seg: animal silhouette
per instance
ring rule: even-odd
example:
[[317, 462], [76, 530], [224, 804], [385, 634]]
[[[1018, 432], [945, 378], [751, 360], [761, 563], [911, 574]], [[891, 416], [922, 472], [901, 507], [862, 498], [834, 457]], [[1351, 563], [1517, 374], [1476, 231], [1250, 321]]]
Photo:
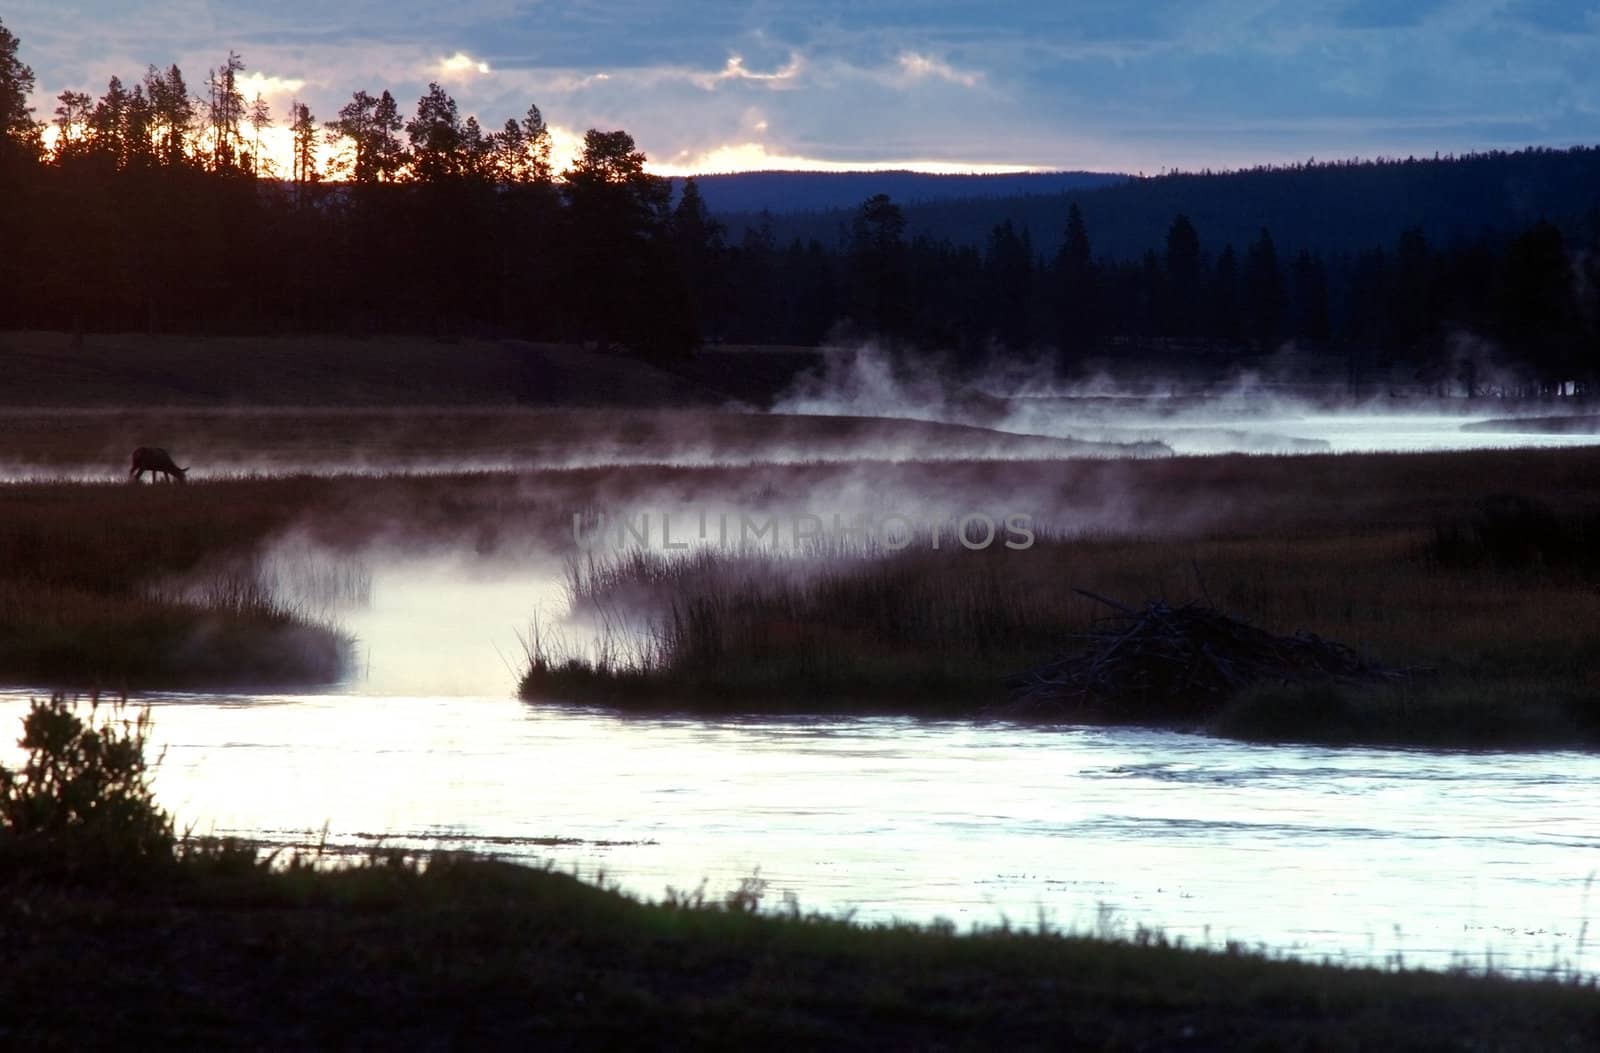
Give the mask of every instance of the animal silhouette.
[[178, 467], [165, 449], [152, 447], [138, 447], [133, 452], [129, 478], [142, 480], [143, 472], [150, 471], [153, 483], [158, 474], [164, 475], [168, 480], [182, 483], [186, 481], [187, 467]]

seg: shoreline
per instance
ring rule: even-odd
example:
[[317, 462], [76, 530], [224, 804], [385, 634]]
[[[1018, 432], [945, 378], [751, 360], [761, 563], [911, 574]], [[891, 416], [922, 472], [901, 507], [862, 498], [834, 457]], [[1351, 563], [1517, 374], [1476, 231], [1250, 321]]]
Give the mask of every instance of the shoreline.
[[0, 968], [0, 1033], [21, 1045], [159, 1043], [175, 1048], [251, 1045], [537, 1044], [621, 1048], [735, 1048], [757, 1041], [814, 1048], [868, 1049], [890, 1044], [995, 1048], [1072, 1042], [1113, 1050], [1264, 1044], [1345, 1048], [1431, 1049], [1452, 1041], [1491, 1042], [1499, 1050], [1543, 1050], [1554, 1036], [1600, 1038], [1595, 985], [1557, 972], [1547, 977], [1314, 964], [1234, 945], [1222, 950], [1188, 949], [1142, 927], [1118, 937], [1030, 926], [957, 933], [948, 925], [860, 925], [764, 903], [765, 883], [754, 875], [726, 893], [692, 889], [649, 904], [559, 873], [445, 854], [427, 860], [377, 849], [365, 861], [328, 870], [265, 871], [244, 849], [220, 847], [157, 878], [111, 886], [46, 887], [12, 879], [0, 917], [10, 948]]

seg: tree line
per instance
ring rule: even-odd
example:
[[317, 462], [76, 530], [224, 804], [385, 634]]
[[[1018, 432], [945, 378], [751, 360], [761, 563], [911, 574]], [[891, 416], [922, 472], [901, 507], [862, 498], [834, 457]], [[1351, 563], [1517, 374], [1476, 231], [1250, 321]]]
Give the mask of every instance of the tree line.
[[88, 330], [213, 328], [501, 333], [620, 346], [657, 358], [681, 357], [699, 340], [680, 247], [684, 230], [713, 227], [693, 194], [673, 203], [670, 183], [644, 171], [645, 157], [625, 131], [589, 131], [580, 156], [560, 175], [552, 170], [550, 132], [536, 104], [494, 130], [485, 129], [435, 82], [407, 113], [391, 92], [359, 92], [323, 121], [297, 100], [284, 117], [292, 146], [288, 170], [279, 172], [261, 142], [278, 119], [261, 98], [246, 99], [240, 89], [245, 63], [235, 52], [204, 76], [204, 91], [194, 92], [179, 67], [151, 68], [132, 86], [114, 77], [100, 97], [64, 91], [48, 126], [27, 108], [34, 75], [17, 57], [18, 40], [0, 25], [0, 277], [0, 326]]
[[1333, 358], [1355, 378], [1391, 376], [1404, 367], [1420, 383], [1478, 393], [1490, 386], [1486, 367], [1499, 367], [1500, 387], [1591, 393], [1600, 365], [1600, 209], [1567, 232], [1549, 221], [1436, 246], [1418, 227], [1403, 231], [1395, 243], [1355, 252], [1278, 251], [1271, 231], [1262, 227], [1246, 245], [1208, 245], [1186, 214], [1174, 216], [1159, 247], [1126, 261], [1097, 256], [1082, 210], [1071, 202], [1059, 237], [1042, 246], [1008, 220], [998, 223], [982, 248], [924, 236], [905, 238], [905, 217], [887, 198], [876, 198], [857, 211], [842, 256], [794, 244], [781, 251], [758, 225], [741, 242], [734, 338], [757, 342], [819, 336], [832, 317], [844, 317], [866, 332], [898, 336], [908, 344], [953, 349], [976, 368], [996, 353], [1053, 347], [1063, 367], [1122, 350], [1158, 351], [1225, 368], [1228, 356], [1269, 353], [1288, 347]]
[[[645, 157], [627, 131], [588, 131], [580, 156], [563, 172], [553, 170], [549, 129], [537, 105], [489, 130], [433, 83], [407, 112], [389, 91], [360, 91], [324, 120], [297, 100], [283, 116], [240, 91], [244, 60], [230, 52], [193, 92], [179, 67], [151, 68], [132, 87], [114, 77], [100, 97], [64, 91], [48, 125], [28, 109], [34, 81], [12, 33], [0, 30], [0, 327], [84, 330], [417, 331], [443, 336], [502, 335], [619, 348], [660, 362], [681, 359], [705, 343], [814, 345], [833, 337], [875, 337], [904, 347], [944, 350], [976, 370], [997, 354], [1051, 350], [1064, 373], [1119, 348], [1162, 348], [1206, 361], [1293, 344], [1375, 371], [1410, 362], [1428, 379], [1455, 368], [1463, 334], [1492, 343], [1534, 386], [1593, 385], [1600, 345], [1600, 209], [1580, 221], [1488, 229], [1438, 245], [1419, 226], [1365, 250], [1280, 249], [1265, 225], [1246, 242], [1214, 241], [1180, 209], [1157, 246], [1137, 256], [1098, 255], [1077, 194], [1054, 197], [1057, 222], [1043, 231], [1004, 219], [978, 245], [909, 232], [904, 209], [884, 194], [870, 196], [831, 237], [780, 239], [772, 216], [757, 216], [736, 239], [709, 210], [692, 178], [680, 188], [645, 171]], [[287, 171], [279, 171], [261, 144], [281, 119], [293, 143]], [[1353, 193], [1360, 194], [1360, 166], [1348, 166]]]
[[[1159, 247], [1175, 214], [1184, 213], [1213, 245], [1247, 246], [1263, 225], [1272, 231], [1279, 251], [1291, 256], [1304, 247], [1329, 253], [1356, 252], [1378, 245], [1392, 245], [1402, 230], [1417, 227], [1438, 246], [1474, 237], [1484, 229], [1524, 229], [1544, 217], [1567, 229], [1596, 204], [1600, 177], [1600, 146], [1537, 147], [1418, 157], [1309, 161], [1216, 172], [1177, 172], [1118, 180], [1101, 187], [1062, 187], [1081, 205], [1094, 236], [1096, 253], [1115, 259], [1139, 258], [1147, 248]], [[1061, 230], [1062, 193], [1018, 189], [1000, 196], [897, 191], [889, 183], [858, 193], [843, 207], [790, 210], [773, 218], [779, 242], [817, 238], [828, 244], [867, 194], [890, 190], [903, 205], [910, 233], [983, 248], [997, 219], [1006, 218], [1039, 234]], [[719, 201], [740, 201], [734, 186], [753, 177], [739, 175], [702, 178], [702, 191], [737, 239], [761, 218], [751, 209], [718, 208]], [[1001, 177], [974, 177], [989, 185]]]

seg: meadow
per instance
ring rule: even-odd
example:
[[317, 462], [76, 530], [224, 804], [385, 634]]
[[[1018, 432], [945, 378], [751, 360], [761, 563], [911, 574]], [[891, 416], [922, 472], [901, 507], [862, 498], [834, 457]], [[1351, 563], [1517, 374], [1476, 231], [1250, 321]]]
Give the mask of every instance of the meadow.
[[[565, 567], [572, 621], [533, 627], [524, 698], [691, 711], [876, 712], [1004, 716], [1009, 679], [1066, 652], [1108, 612], [1079, 589], [1127, 603], [1202, 601], [1274, 633], [1315, 632], [1411, 676], [1385, 685], [1258, 684], [1207, 718], [1208, 729], [1243, 737], [1449, 745], [1544, 746], [1595, 742], [1597, 718], [1595, 546], [1597, 452], [1587, 449], [1355, 455], [1092, 458], [1067, 441], [908, 421], [660, 411], [283, 409], [0, 413], [13, 458], [59, 478], [0, 485], [0, 675], [25, 682], [117, 686], [327, 682], [339, 676], [344, 645], [337, 627], [261, 583], [258, 560], [287, 536], [305, 541], [356, 580], [366, 552], [459, 552], [481, 562], [534, 560]], [[907, 510], [920, 524], [976, 511], [1029, 513], [1038, 538], [1027, 550], [931, 548], [925, 535], [897, 553], [874, 544], [817, 550], [581, 551], [572, 517], [711, 507], [756, 515]], [[152, 433], [171, 434], [181, 464], [201, 457], [188, 485], [123, 485], [113, 451]], [[463, 462], [496, 470], [450, 471]]]

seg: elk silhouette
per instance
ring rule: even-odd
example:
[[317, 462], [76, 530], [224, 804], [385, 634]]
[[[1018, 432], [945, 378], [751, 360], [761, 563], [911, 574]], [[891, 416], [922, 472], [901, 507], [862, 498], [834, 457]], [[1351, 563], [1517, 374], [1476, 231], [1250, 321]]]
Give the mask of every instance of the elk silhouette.
[[139, 447], [133, 451], [130, 472], [130, 480], [142, 480], [143, 472], [150, 471], [153, 483], [158, 474], [166, 476], [169, 481], [184, 482], [188, 468], [178, 467], [165, 449], [150, 447]]

